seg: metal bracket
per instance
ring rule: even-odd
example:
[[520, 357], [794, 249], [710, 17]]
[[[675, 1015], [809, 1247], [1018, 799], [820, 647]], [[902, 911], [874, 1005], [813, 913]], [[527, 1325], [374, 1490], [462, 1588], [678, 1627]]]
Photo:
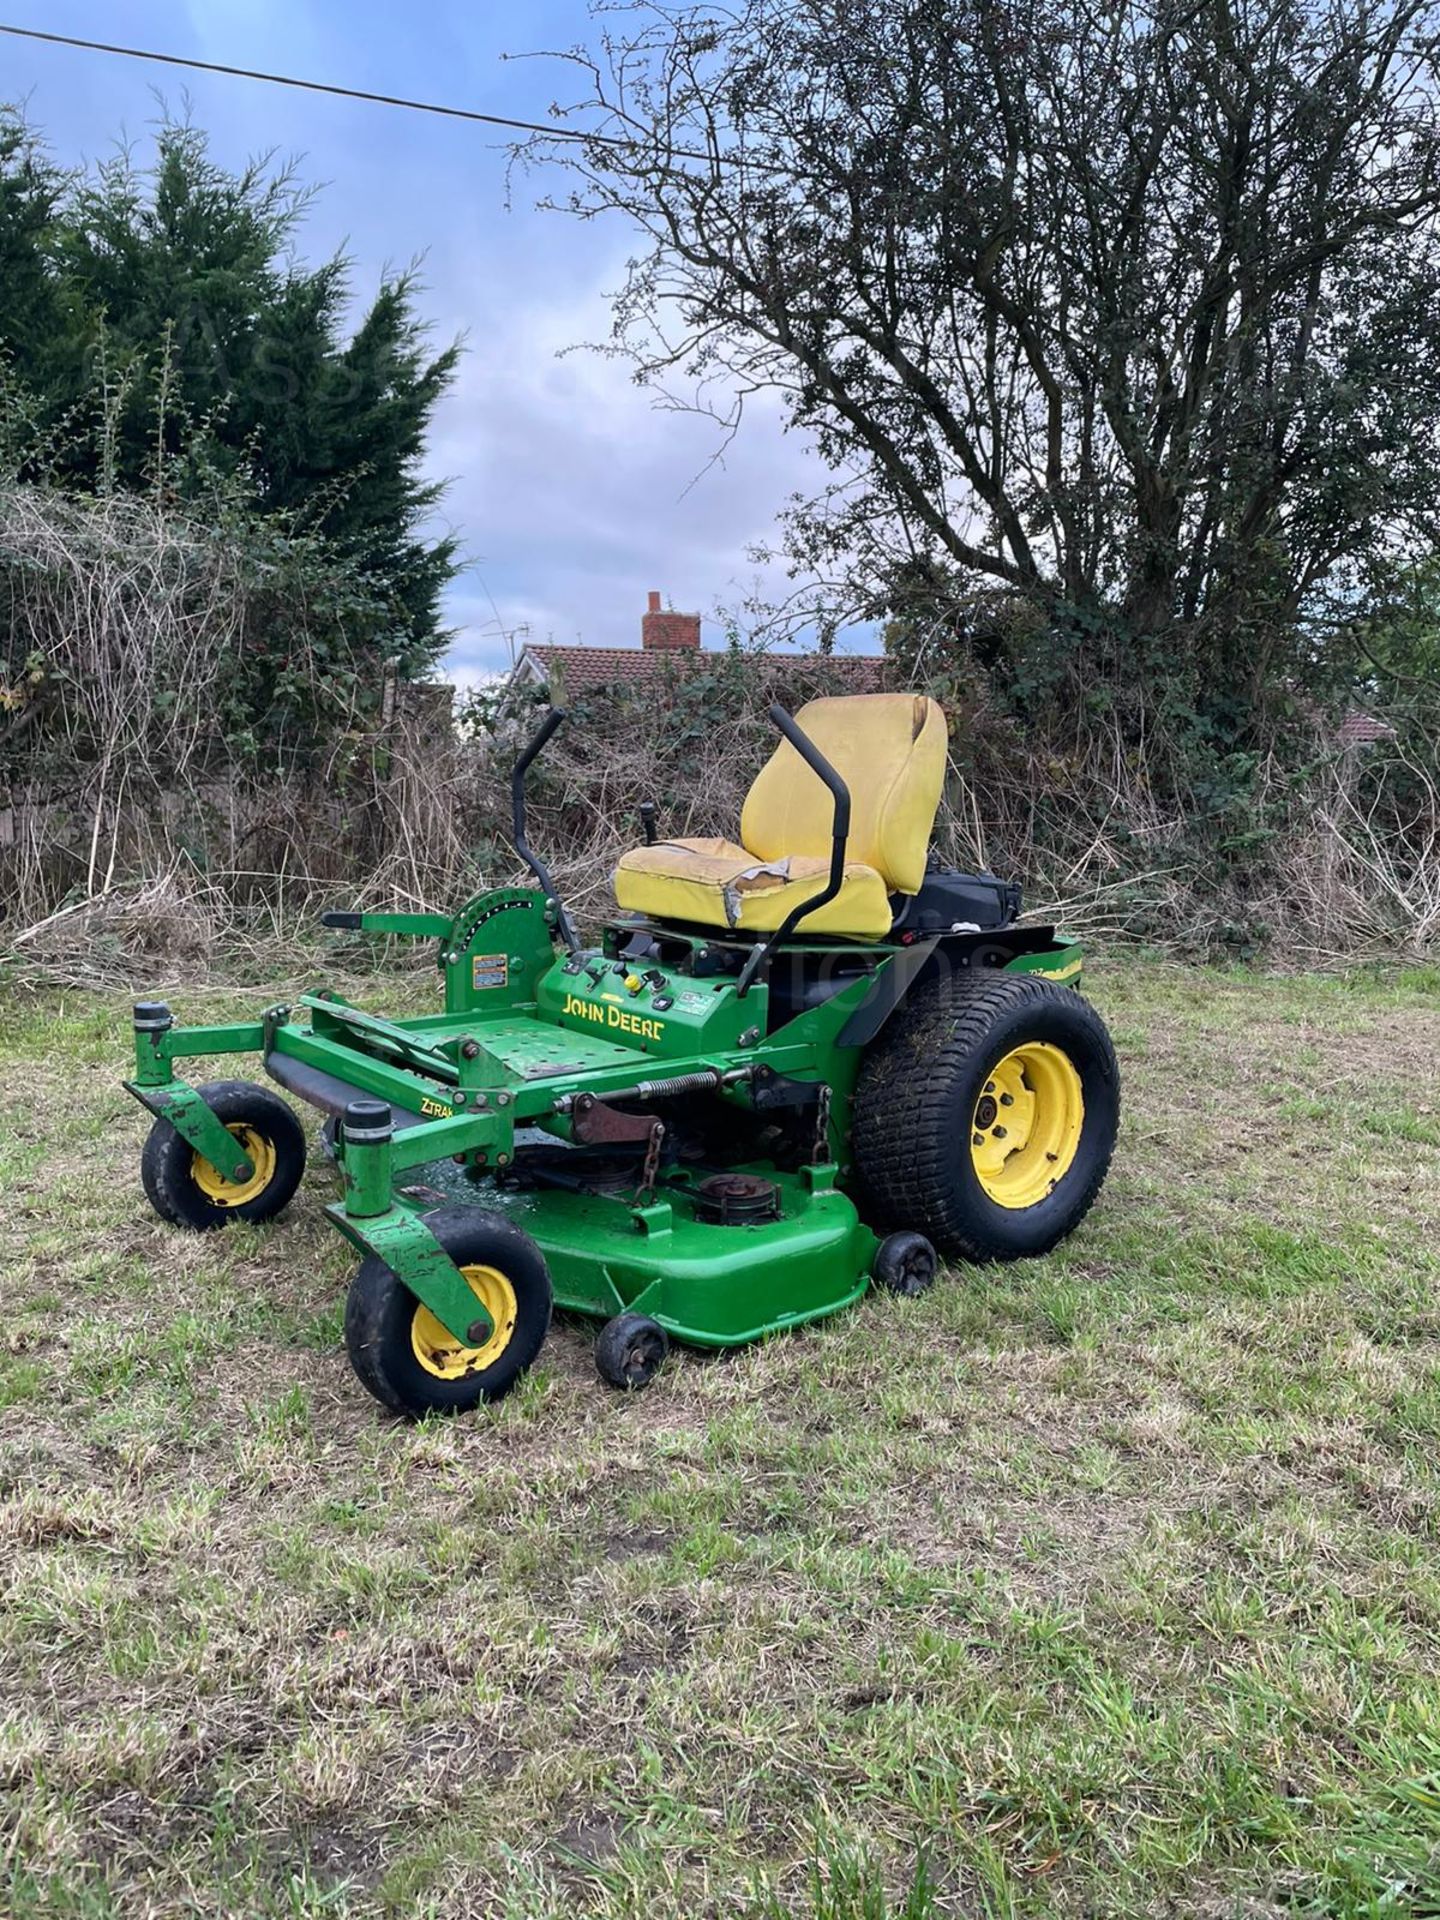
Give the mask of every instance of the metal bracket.
[[804, 1108], [820, 1100], [824, 1083], [811, 1080], [799, 1080], [764, 1066], [755, 1068], [752, 1083], [752, 1102], [756, 1111]]
[[124, 1081], [125, 1088], [156, 1117], [166, 1121], [227, 1180], [238, 1183], [249, 1180], [254, 1174], [253, 1164], [243, 1152], [237, 1139], [219, 1119], [193, 1086], [179, 1080], [165, 1086], [147, 1087], [132, 1081]]
[[424, 1217], [397, 1206], [383, 1214], [362, 1218], [348, 1214], [343, 1204], [332, 1204], [325, 1209], [327, 1216], [362, 1254], [371, 1254], [380, 1259], [435, 1316], [462, 1346], [483, 1346], [492, 1328], [483, 1306], [440, 1243], [428, 1222], [437, 1217], [434, 1209]]
[[648, 1142], [657, 1123], [655, 1115], [639, 1115], [624, 1113], [593, 1093], [582, 1093], [574, 1096], [570, 1109], [574, 1139], [582, 1145], [609, 1145]]
[[504, 1106], [513, 1088], [524, 1083], [524, 1074], [510, 1067], [505, 1059], [488, 1048], [483, 1040], [484, 1026], [479, 1024], [476, 1032], [465, 1036], [459, 1046], [459, 1083], [461, 1087], [480, 1096], [474, 1103], [482, 1107], [487, 1104], [487, 1096], [496, 1098], [496, 1103]]

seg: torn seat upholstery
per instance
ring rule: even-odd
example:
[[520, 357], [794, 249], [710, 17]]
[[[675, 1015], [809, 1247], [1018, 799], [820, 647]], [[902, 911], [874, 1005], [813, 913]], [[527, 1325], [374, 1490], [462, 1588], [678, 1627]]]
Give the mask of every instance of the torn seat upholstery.
[[[844, 882], [837, 896], [802, 922], [799, 931], [808, 934], [882, 939], [892, 926], [891, 895], [914, 895], [924, 880], [929, 842], [945, 774], [948, 740], [943, 711], [927, 696], [879, 694], [813, 700], [798, 711], [796, 722], [846, 780], [853, 806]], [[829, 876], [834, 805], [827, 788], [783, 740], [751, 787], [742, 812], [739, 844], [723, 839], [679, 839], [635, 848], [623, 856], [615, 873], [616, 900], [621, 910], [730, 930], [762, 933], [777, 930], [796, 905], [822, 892]]]

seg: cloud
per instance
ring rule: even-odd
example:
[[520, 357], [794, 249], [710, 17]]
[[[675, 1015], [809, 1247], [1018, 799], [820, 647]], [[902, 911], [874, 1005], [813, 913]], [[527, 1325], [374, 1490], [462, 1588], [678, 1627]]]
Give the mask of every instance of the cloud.
[[[610, 321], [606, 289], [617, 283], [624, 263], [614, 256], [586, 271], [566, 295], [507, 300], [471, 331], [470, 346], [430, 450], [432, 471], [453, 477], [444, 511], [469, 547], [475, 569], [456, 585], [455, 614], [486, 590], [496, 603], [485, 623], [467, 627], [455, 653], [467, 666], [500, 665], [506, 654], [499, 630], [528, 625], [532, 639], [633, 645], [648, 589], [658, 589], [676, 604], [712, 615], [721, 603], [733, 604], [755, 584], [748, 548], [771, 536], [788, 495], [815, 483], [815, 460], [798, 436], [786, 433], [778, 401], [753, 403], [741, 435], [727, 447], [715, 422], [657, 408], [653, 392], [637, 386], [626, 361], [574, 347], [605, 338]], [[566, 229], [554, 216], [548, 232], [563, 245]], [[477, 310], [488, 303], [479, 283], [469, 291]]]
[[[483, 128], [216, 76], [186, 75], [92, 54], [8, 44], [0, 95], [33, 93], [32, 112], [64, 163], [104, 154], [124, 127], [141, 136], [157, 117], [156, 88], [210, 133], [217, 158], [232, 166], [267, 148], [301, 155], [301, 178], [324, 183], [296, 239], [307, 259], [345, 249], [352, 258], [353, 311], [362, 311], [383, 276], [422, 255], [420, 309], [432, 322], [437, 346], [463, 333], [468, 344], [456, 386], [438, 410], [426, 461], [429, 474], [453, 481], [441, 512], [471, 561], [446, 598], [446, 621], [458, 631], [451, 665], [465, 679], [505, 669], [511, 635], [633, 645], [648, 589], [709, 616], [756, 584], [747, 548], [772, 538], [788, 496], [816, 489], [824, 474], [800, 436], [785, 433], [778, 401], [752, 403], [742, 434], [713, 465], [722, 436], [711, 422], [659, 410], [622, 361], [564, 349], [605, 338], [630, 236], [617, 225], [588, 224], [534, 211], [545, 181], [521, 176], [508, 199], [505, 152]], [[591, 31], [583, 0], [501, 0], [482, 10], [456, 0], [432, 0], [421, 26], [378, 0], [359, 0], [343, 11], [309, 0], [137, 0], [126, 8], [125, 41], [200, 57], [539, 119], [563, 75], [541, 63], [502, 61], [504, 51], [577, 42]], [[72, 0], [66, 29], [105, 40], [116, 36], [111, 0]], [[48, 24], [48, 0], [14, 0], [20, 23]], [[759, 583], [783, 594], [783, 570], [773, 569]]]

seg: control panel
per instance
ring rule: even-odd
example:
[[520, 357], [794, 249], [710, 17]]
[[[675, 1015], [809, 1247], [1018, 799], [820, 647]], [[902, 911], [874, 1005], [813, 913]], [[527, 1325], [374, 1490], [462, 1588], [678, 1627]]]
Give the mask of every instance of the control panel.
[[616, 958], [598, 950], [556, 961], [540, 984], [539, 1003], [542, 1016], [630, 1047], [661, 1056], [691, 1056], [709, 1050], [728, 1051], [758, 1039], [765, 1026], [766, 990], [757, 986], [741, 1001], [733, 978], [705, 978], [660, 964], [650, 957]]

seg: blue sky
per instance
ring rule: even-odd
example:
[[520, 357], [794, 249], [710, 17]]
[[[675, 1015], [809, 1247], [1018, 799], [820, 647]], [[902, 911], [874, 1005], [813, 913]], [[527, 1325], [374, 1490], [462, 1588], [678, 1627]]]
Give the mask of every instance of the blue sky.
[[[443, 517], [459, 534], [470, 563], [452, 589], [446, 615], [458, 632], [450, 669], [462, 681], [505, 668], [516, 629], [537, 640], [633, 643], [648, 588], [707, 616], [707, 640], [717, 642], [716, 608], [736, 605], [760, 581], [746, 548], [771, 536], [784, 501], [819, 477], [803, 441], [782, 432], [778, 409], [751, 411], [743, 435], [714, 466], [719, 430], [697, 419], [660, 412], [619, 362], [563, 349], [602, 337], [632, 236], [619, 224], [581, 224], [533, 209], [542, 182], [520, 180], [508, 209], [504, 151], [480, 126], [5, 38], [0, 41], [0, 99], [23, 101], [58, 159], [70, 164], [103, 155], [122, 134], [142, 142], [163, 100], [209, 131], [217, 158], [234, 165], [269, 147], [303, 156], [303, 176], [325, 184], [299, 237], [305, 255], [350, 254], [356, 300], [370, 296], [384, 271], [423, 255], [424, 309], [441, 341], [463, 333], [468, 342], [457, 385], [435, 421], [429, 469], [451, 480]], [[563, 68], [502, 55], [574, 44], [590, 36], [584, 0], [416, 0], [404, 9], [367, 0], [0, 0], [0, 20], [534, 119], [569, 89]]]

